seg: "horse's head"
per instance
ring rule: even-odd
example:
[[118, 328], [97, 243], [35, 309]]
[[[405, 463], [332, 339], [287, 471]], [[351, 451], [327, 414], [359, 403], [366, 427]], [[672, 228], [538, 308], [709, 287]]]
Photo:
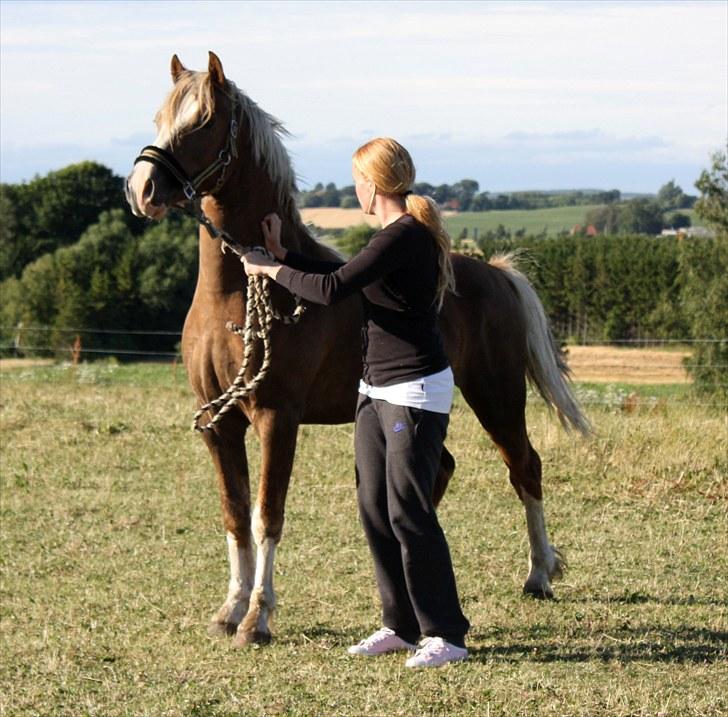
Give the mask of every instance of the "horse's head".
[[210, 51], [208, 73], [186, 70], [175, 54], [171, 60], [171, 72], [174, 86], [155, 118], [158, 134], [153, 144], [142, 150], [126, 183], [126, 197], [135, 215], [158, 219], [163, 218], [170, 207], [181, 205], [197, 196], [214, 192], [221, 187], [225, 180], [228, 166], [237, 154], [237, 144], [239, 117], [238, 95], [233, 84], [226, 81], [220, 59]]

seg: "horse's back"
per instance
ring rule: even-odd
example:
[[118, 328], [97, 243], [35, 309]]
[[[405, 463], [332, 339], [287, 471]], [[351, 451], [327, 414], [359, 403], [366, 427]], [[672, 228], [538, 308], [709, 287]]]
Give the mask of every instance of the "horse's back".
[[456, 382], [461, 388], [476, 381], [480, 383], [486, 378], [525, 376], [526, 330], [518, 295], [504, 269], [476, 259], [453, 253], [452, 260], [456, 283], [456, 292], [448, 295], [443, 306], [440, 323], [446, 350], [454, 371]]

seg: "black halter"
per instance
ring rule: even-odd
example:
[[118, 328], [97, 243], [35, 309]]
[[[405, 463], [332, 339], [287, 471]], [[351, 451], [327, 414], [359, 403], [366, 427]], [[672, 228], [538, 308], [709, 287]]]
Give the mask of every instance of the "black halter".
[[237, 115], [243, 113], [237, 96], [229, 96], [233, 103], [229, 135], [225, 145], [214, 162], [194, 177], [190, 178], [187, 172], [173, 155], [168, 150], [152, 145], [144, 147], [134, 162], [135, 166], [140, 161], [149, 162], [166, 170], [180, 185], [187, 200], [191, 201], [197, 196], [201, 186], [208, 178], [217, 172], [221, 172], [212, 193], [218, 190], [224, 182], [225, 170], [232, 160], [238, 156], [237, 141], [240, 119]]

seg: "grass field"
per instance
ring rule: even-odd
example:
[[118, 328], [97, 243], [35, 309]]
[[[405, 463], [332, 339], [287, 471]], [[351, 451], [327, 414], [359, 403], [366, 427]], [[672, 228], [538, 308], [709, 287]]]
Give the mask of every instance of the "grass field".
[[[463, 229], [467, 229], [469, 238], [473, 237], [473, 231], [476, 227], [480, 236], [488, 230], [495, 230], [501, 223], [507, 230], [516, 231], [523, 228], [527, 234], [537, 234], [545, 230], [549, 234], [555, 234], [565, 229], [569, 230], [576, 224], [584, 224], [586, 214], [594, 205], [545, 209], [474, 212], [444, 212], [445, 225], [452, 237], [458, 237]], [[363, 212], [357, 209], [317, 208], [301, 209], [302, 219], [324, 229], [339, 229], [367, 222], [372, 226], [378, 226], [376, 218], [371, 216], [367, 217]], [[696, 222], [693, 210], [682, 210], [687, 214]]]
[[[200, 440], [189, 432], [191, 398], [182, 370], [167, 366], [94, 364], [76, 367], [16, 367], [0, 374], [1, 592], [0, 716], [58, 715], [228, 717], [234, 716], [494, 715], [715, 716], [728, 714], [728, 452], [728, 415], [692, 396], [686, 385], [579, 384], [578, 388], [598, 432], [592, 441], [570, 439], [536, 399], [528, 407], [531, 436], [543, 459], [549, 528], [571, 564], [553, 602], [539, 602], [521, 597], [527, 553], [524, 519], [499, 457], [459, 398], [454, 406], [448, 444], [460, 465], [439, 513], [451, 546], [464, 608], [472, 624], [469, 663], [416, 673], [404, 669], [402, 655], [369, 660], [347, 657], [344, 647], [378, 625], [372, 571], [354, 504], [352, 426], [303, 427], [288, 503], [287, 522], [276, 566], [279, 610], [270, 647], [233, 652], [226, 640], [206, 636], [206, 622], [223, 599], [227, 581], [226, 555], [210, 461]], [[257, 443], [250, 439], [251, 464], [258, 469]], [[638, 394], [640, 400], [625, 407], [625, 394]]]
[[592, 205], [586, 206], [562, 207], [548, 209], [475, 212], [464, 212], [451, 215], [445, 218], [446, 226], [452, 237], [458, 237], [463, 229], [467, 229], [469, 238], [473, 237], [473, 229], [477, 228], [480, 235], [489, 230], [494, 230], [501, 224], [510, 231], [525, 229], [527, 234], [539, 234], [545, 230], [548, 234], [555, 234], [563, 230], [569, 230], [575, 225], [585, 223], [585, 217]]

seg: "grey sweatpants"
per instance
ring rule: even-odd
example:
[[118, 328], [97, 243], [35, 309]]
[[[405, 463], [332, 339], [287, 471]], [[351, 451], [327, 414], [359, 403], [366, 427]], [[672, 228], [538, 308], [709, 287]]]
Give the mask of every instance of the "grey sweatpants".
[[357, 492], [360, 515], [374, 561], [377, 582], [382, 603], [383, 625], [392, 629], [404, 640], [415, 643], [420, 635], [441, 637], [462, 647], [469, 624], [461, 610], [448, 546], [432, 502], [432, 493], [449, 419], [449, 415], [401, 406], [360, 395], [357, 407], [355, 437]]

